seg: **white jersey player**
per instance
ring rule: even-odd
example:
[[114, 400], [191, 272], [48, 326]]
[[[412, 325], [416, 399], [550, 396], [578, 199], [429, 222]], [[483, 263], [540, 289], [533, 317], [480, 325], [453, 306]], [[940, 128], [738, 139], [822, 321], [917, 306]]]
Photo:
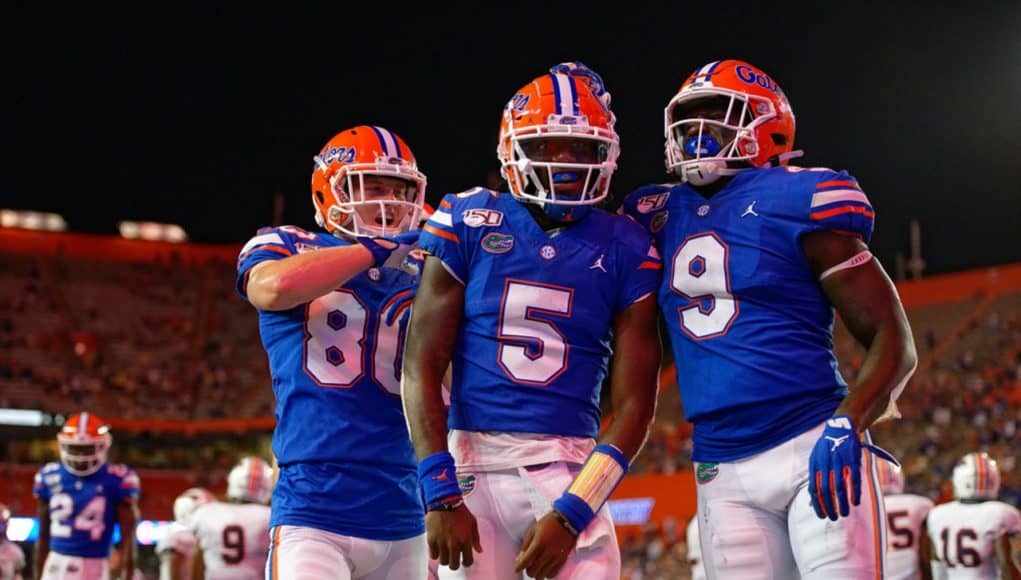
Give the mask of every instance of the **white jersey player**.
[[200, 506], [191, 518], [190, 527], [197, 540], [197, 550], [192, 578], [205, 578], [209, 580], [242, 579], [263, 579], [270, 542], [269, 529], [270, 509], [268, 505], [273, 487], [271, 467], [264, 461], [255, 457], [244, 457], [228, 474], [227, 502], [213, 502]]
[[688, 524], [686, 533], [687, 555], [687, 560], [690, 567], [691, 577], [692, 580], [706, 580], [707, 576], [702, 559], [698, 526], [698, 518], [696, 513], [691, 519]]
[[914, 580], [921, 577], [922, 571], [929, 566], [927, 553], [921, 548], [925, 535], [925, 520], [934, 503], [929, 498], [914, 494], [904, 493], [904, 476], [899, 466], [886, 460], [877, 460], [877, 465], [880, 484], [884, 497], [889, 531], [887, 546], [887, 578], [891, 580]]
[[175, 521], [170, 527], [166, 535], [157, 542], [155, 551], [160, 560], [159, 580], [190, 580], [191, 576], [192, 559], [195, 553], [196, 541], [194, 534], [187, 528]]
[[26, 563], [24, 553], [20, 546], [6, 539], [6, 535], [8, 524], [11, 514], [6, 505], [0, 503], [0, 580], [20, 580], [23, 576], [23, 571]]
[[951, 475], [955, 500], [935, 507], [929, 513], [927, 521], [928, 537], [931, 543], [933, 577], [949, 580], [1011, 578], [1012, 566], [1010, 550], [1010, 538], [1021, 531], [1021, 513], [1014, 506], [996, 500], [1000, 484], [999, 470], [995, 461], [984, 452], [968, 454], [959, 461]]
[[167, 534], [158, 541], [155, 550], [160, 560], [160, 580], [190, 580], [193, 559], [196, 547], [196, 538], [188, 527], [195, 511], [201, 506], [215, 501], [214, 495], [207, 489], [196, 487], [187, 490], [176, 498], [173, 507], [175, 520], [169, 529]]

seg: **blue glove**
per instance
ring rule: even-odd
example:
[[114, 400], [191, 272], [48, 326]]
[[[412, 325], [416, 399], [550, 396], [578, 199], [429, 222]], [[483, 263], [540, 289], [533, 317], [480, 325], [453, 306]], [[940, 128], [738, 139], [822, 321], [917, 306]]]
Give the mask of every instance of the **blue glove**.
[[368, 249], [373, 255], [373, 266], [378, 267], [385, 265], [391, 265], [387, 262], [399, 263], [413, 248], [420, 236], [421, 230], [416, 229], [388, 237], [357, 237], [356, 241]]
[[849, 515], [851, 505], [859, 506], [861, 493], [861, 475], [862, 445], [857, 435], [851, 418], [846, 415], [837, 415], [827, 420], [824, 431], [812, 451], [809, 460], [809, 495], [817, 516], [821, 519], [828, 518], [833, 521]]

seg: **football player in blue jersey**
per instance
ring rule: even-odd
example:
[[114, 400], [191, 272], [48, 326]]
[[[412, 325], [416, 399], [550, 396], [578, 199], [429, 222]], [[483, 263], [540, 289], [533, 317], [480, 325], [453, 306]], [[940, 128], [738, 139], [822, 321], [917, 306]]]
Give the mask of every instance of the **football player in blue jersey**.
[[61, 461], [47, 464], [35, 476], [33, 491], [38, 500], [39, 534], [35, 551], [36, 578], [49, 579], [75, 578], [85, 580], [106, 579], [109, 573], [109, 560], [115, 524], [119, 525], [121, 533], [120, 558], [124, 570], [134, 570], [135, 556], [135, 528], [138, 517], [137, 501], [140, 493], [140, 483], [137, 474], [125, 465], [107, 463], [107, 454], [112, 442], [109, 426], [92, 413], [82, 412], [70, 417], [57, 435]]
[[[427, 509], [426, 526], [431, 555], [440, 561], [439, 578], [463, 577], [496, 580], [516, 578], [619, 578], [620, 554], [606, 501], [646, 439], [655, 406], [661, 352], [655, 295], [662, 265], [647, 233], [633, 220], [592, 207], [606, 198], [619, 151], [619, 141], [607, 102], [571, 73], [553, 72], [534, 79], [518, 91], [504, 107], [497, 152], [510, 193], [478, 188], [446, 196], [424, 227], [420, 245], [428, 254], [411, 318], [403, 384], [405, 403]], [[609, 372], [612, 417], [601, 435], [600, 390]], [[441, 379], [449, 365], [453, 366], [449, 414], [442, 403]]]
[[[897, 417], [895, 401], [915, 368], [916, 355], [910, 328], [894, 285], [867, 247], [873, 229], [874, 209], [857, 181], [845, 172], [790, 166], [796, 124], [788, 100], [775, 81], [762, 71], [740, 60], [707, 63], [687, 79], [665, 109], [666, 166], [681, 182], [641, 187], [628, 196], [622, 209], [647, 227], [667, 262], [659, 297], [669, 331], [686, 418], [694, 424], [693, 440], [701, 545], [709, 578], [831, 578], [880, 578], [883, 574], [886, 521], [874, 471], [874, 452], [865, 430], [885, 413]], [[868, 351], [852, 392], [839, 373], [832, 342], [833, 310]]]
[[280, 470], [271, 500], [271, 543], [266, 578], [425, 578], [427, 564], [423, 507], [417, 481], [416, 466], [401, 405], [399, 382], [407, 316], [387, 320], [383, 309], [414, 291], [418, 268], [407, 251], [420, 233], [417, 228], [427, 182], [407, 144], [393, 132], [378, 126], [358, 126], [335, 135], [316, 157], [311, 183], [317, 223], [326, 231], [311, 232], [290, 226], [262, 229], [243, 247], [238, 262], [237, 290], [258, 310], [261, 339], [267, 353], [277, 404], [273, 448]]

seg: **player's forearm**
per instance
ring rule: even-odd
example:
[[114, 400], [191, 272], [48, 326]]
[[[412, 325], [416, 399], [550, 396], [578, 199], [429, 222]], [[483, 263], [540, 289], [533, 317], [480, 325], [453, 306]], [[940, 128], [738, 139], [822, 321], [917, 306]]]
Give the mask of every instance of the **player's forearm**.
[[446, 408], [443, 402], [441, 378], [431, 373], [416, 374], [413, 379], [406, 371], [402, 383], [402, 395], [411, 438], [416, 455], [420, 460], [435, 453], [447, 450]]
[[659, 391], [659, 377], [662, 353], [658, 335], [656, 340], [648, 340], [638, 346], [626, 359], [614, 359], [613, 394], [614, 414], [609, 426], [599, 439], [599, 443], [608, 443], [618, 448], [627, 457], [629, 462], [638, 454], [648, 437], [648, 431], [655, 413], [655, 405]]
[[860, 432], [866, 429], [881, 415], [888, 405], [893, 391], [910, 379], [917, 365], [917, 357], [912, 336], [905, 320], [902, 324], [891, 317], [881, 324], [869, 346], [868, 350], [856, 379], [855, 386], [839, 407], [836, 413], [849, 415]]
[[271, 311], [284, 310], [309, 302], [324, 295], [342, 285], [355, 276], [371, 267], [373, 263], [372, 254], [362, 244], [349, 246], [325, 248], [302, 254], [297, 254], [282, 260], [264, 262], [254, 268], [249, 276], [246, 288], [250, 302], [258, 308]]
[[[402, 381], [402, 396], [410, 434], [416, 455], [420, 460], [435, 453], [447, 450], [447, 411], [443, 401], [442, 382], [453, 353], [457, 325], [449, 320], [445, 323], [440, 320], [436, 308], [421, 308], [415, 307], [412, 314], [405, 354]], [[437, 300], [433, 300], [432, 306], [437, 306]]]
[[408, 326], [402, 380], [402, 392], [405, 411], [415, 452], [420, 461], [439, 452], [447, 451], [446, 409], [442, 394], [442, 381], [453, 357], [464, 309], [465, 289], [461, 282], [449, 274], [438, 258], [430, 256], [426, 262]]
[[613, 416], [609, 425], [598, 441], [617, 447], [630, 460], [637, 456], [647, 439], [651, 424], [655, 414], [656, 404], [655, 385], [651, 395], [636, 396], [620, 407], [614, 409]]
[[126, 580], [130, 580], [134, 573], [136, 554], [136, 528], [139, 515], [138, 507], [134, 500], [129, 499], [117, 504], [117, 517], [121, 532], [121, 577]]
[[649, 429], [655, 414], [658, 393], [659, 373], [662, 360], [662, 349], [657, 322], [657, 308], [655, 299], [651, 296], [635, 304], [623, 313], [615, 326], [615, 355], [613, 360], [611, 380], [612, 416], [610, 424], [600, 439], [601, 443], [614, 444], [630, 461], [639, 453], [647, 438]]

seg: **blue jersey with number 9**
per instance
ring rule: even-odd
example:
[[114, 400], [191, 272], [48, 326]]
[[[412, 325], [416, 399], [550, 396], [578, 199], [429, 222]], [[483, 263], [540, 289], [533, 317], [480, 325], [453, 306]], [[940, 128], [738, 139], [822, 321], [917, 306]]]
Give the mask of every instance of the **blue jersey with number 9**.
[[846, 383], [839, 373], [832, 342], [833, 309], [799, 246], [802, 235], [824, 229], [870, 240], [875, 212], [856, 181], [846, 173], [829, 170], [780, 167], [741, 172], [709, 200], [687, 185], [654, 185], [641, 188], [628, 195], [622, 210], [642, 223], [651, 233], [666, 262], [659, 298], [669, 331], [686, 418], [695, 424], [693, 458], [701, 462], [731, 461], [766, 450], [814, 427], [830, 416], [847, 393]]
[[[273, 450], [281, 469], [273, 494], [271, 525], [307, 526], [340, 534], [378, 540], [398, 540], [424, 533], [423, 508], [418, 490], [417, 467], [400, 400], [400, 373], [407, 316], [386, 324], [385, 307], [416, 287], [417, 275], [399, 268], [371, 268], [323, 296], [285, 311], [258, 311], [260, 335], [268, 357], [276, 402]], [[329, 234], [308, 232], [292, 226], [262, 229], [242, 249], [238, 262], [237, 290], [244, 296], [248, 271], [261, 262], [352, 243]]]
[[109, 556], [117, 513], [117, 507], [121, 502], [137, 500], [140, 492], [140, 483], [137, 474], [129, 467], [117, 464], [104, 464], [96, 472], [86, 476], [78, 476], [71, 473], [60, 462], [47, 463], [34, 477], [33, 494], [42, 502], [48, 505], [50, 522], [39, 522], [40, 526], [49, 525], [51, 550], [64, 555], [94, 558], [105, 558]]

